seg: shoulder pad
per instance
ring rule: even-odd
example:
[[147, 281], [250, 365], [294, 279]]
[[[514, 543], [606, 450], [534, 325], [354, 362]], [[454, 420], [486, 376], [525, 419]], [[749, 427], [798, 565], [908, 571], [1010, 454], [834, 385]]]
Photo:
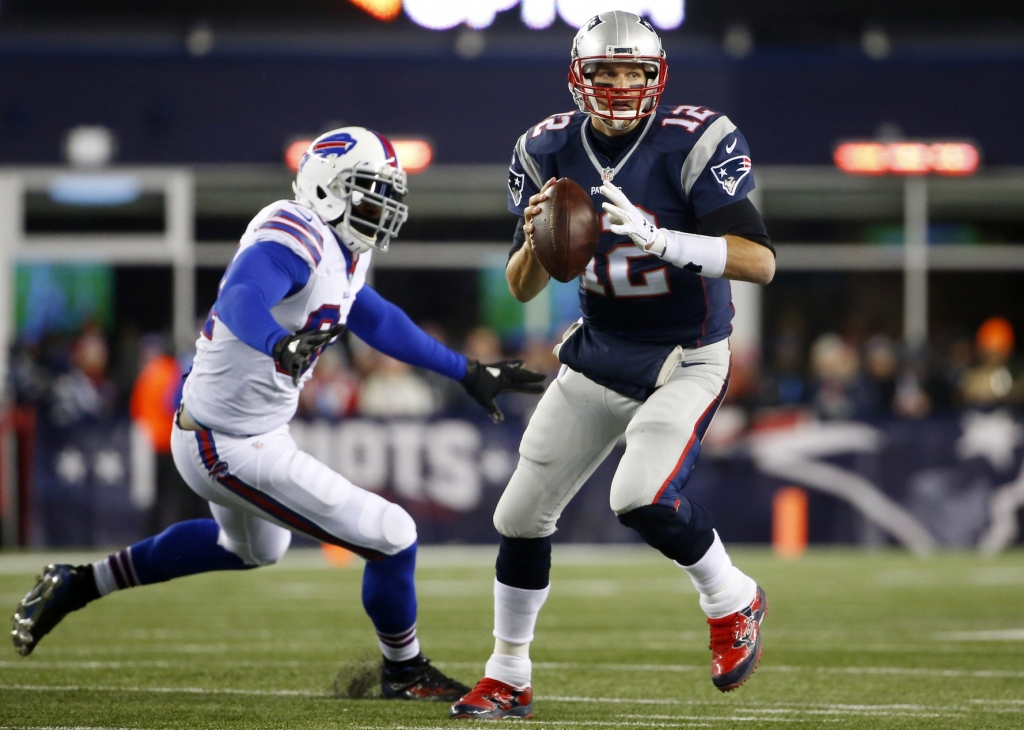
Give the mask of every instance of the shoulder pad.
[[517, 141], [515, 147], [515, 156], [519, 161], [524, 171], [539, 190], [543, 182], [538, 159], [556, 152], [564, 146], [573, 134], [578, 134], [579, 127], [588, 116], [576, 110], [552, 115], [528, 129]]
[[684, 138], [689, 140], [693, 137], [701, 137], [718, 120], [726, 118], [724, 114], [703, 106], [691, 105], [677, 105], [673, 106], [662, 104], [656, 112], [656, 122], [660, 128], [668, 132], [676, 132]]
[[563, 146], [573, 134], [578, 134], [580, 125], [587, 119], [587, 115], [574, 109], [574, 111], [555, 114], [530, 127], [522, 137], [527, 151], [532, 154], [547, 154], [555, 152]]
[[280, 200], [263, 209], [252, 222], [242, 243], [242, 247], [261, 240], [268, 240], [277, 242], [287, 246], [297, 252], [315, 268], [322, 261], [325, 238], [331, 235], [326, 225], [313, 210], [293, 200]]

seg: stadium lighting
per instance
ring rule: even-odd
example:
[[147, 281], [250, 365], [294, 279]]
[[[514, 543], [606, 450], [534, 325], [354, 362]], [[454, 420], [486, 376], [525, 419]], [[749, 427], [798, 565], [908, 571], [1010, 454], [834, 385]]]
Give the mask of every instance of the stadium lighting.
[[309, 147], [313, 139], [297, 139], [288, 144], [285, 151], [284, 160], [288, 168], [294, 173], [298, 171], [298, 167], [302, 157], [308, 147]]
[[[431, 144], [426, 140], [414, 138], [396, 138], [390, 140], [400, 163], [403, 169], [409, 174], [418, 174], [427, 169], [433, 160], [433, 149]], [[312, 139], [297, 139], [287, 145], [284, 157], [286, 165], [293, 173], [297, 171], [303, 155], [311, 143]]]
[[397, 156], [402, 167], [408, 174], [417, 174], [426, 170], [432, 162], [433, 156], [432, 146], [426, 140], [409, 138], [407, 139], [395, 139], [391, 140]]
[[[420, 26], [435, 30], [447, 30], [462, 24], [480, 30], [490, 26], [498, 13], [520, 5], [522, 22], [530, 29], [541, 30], [550, 27], [558, 16], [572, 27], [578, 27], [599, 12], [617, 9], [629, 11], [648, 17], [652, 24], [660, 30], [671, 30], [679, 27], [685, 19], [685, 0], [550, 0], [404, 0], [403, 4], [407, 16]], [[350, 0], [360, 6], [370, 0]]]
[[363, 10], [376, 19], [387, 22], [395, 20], [401, 12], [402, 6], [402, 0], [349, 0], [354, 5]]
[[837, 167], [847, 173], [862, 175], [921, 175], [931, 173], [948, 176], [960, 176], [973, 174], [980, 164], [980, 152], [973, 144], [962, 142], [929, 142], [913, 141], [889, 143], [864, 141], [860, 142], [846, 142], [837, 146], [834, 153], [834, 161]]

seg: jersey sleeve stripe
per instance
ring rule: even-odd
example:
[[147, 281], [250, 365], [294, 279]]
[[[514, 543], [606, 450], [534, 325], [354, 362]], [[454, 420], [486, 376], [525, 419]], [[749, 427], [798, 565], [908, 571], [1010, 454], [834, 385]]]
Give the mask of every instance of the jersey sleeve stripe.
[[280, 210], [275, 212], [274, 217], [283, 218], [305, 229], [315, 241], [322, 252], [322, 237], [315, 227], [300, 217], [286, 210]]
[[267, 229], [280, 231], [290, 236], [306, 248], [316, 265], [320, 263], [322, 256], [318, 249], [306, 235], [292, 226], [284, 222], [271, 219], [260, 225], [258, 230], [262, 230]]
[[519, 139], [515, 146], [515, 150], [523, 169], [535, 185], [538, 190], [542, 187], [543, 182], [540, 169], [538, 165], [531, 155], [526, 151], [526, 143], [527, 135], [525, 132]]
[[696, 181], [714, 154], [722, 140], [736, 130], [736, 126], [725, 115], [712, 122], [688, 154], [682, 166], [680, 179], [684, 192], [688, 195]]

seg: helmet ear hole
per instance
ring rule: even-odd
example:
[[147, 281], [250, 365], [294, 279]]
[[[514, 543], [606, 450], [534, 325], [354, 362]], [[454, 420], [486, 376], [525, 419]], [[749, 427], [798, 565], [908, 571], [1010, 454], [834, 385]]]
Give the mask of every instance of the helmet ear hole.
[[327, 195], [325, 191], [320, 186], [316, 186], [316, 194], [318, 198], [322, 200], [326, 199]]

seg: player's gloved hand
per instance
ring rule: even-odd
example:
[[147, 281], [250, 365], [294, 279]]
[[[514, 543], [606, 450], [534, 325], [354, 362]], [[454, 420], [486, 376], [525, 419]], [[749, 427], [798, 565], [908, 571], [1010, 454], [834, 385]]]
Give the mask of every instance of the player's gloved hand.
[[460, 382], [472, 398], [488, 411], [493, 422], [499, 423], [504, 419], [504, 415], [494, 401], [495, 396], [503, 392], [542, 393], [545, 375], [524, 368], [522, 360], [504, 361], [488, 364], [482, 364], [477, 361], [469, 360], [467, 364], [466, 374]]
[[340, 323], [326, 330], [315, 330], [301, 333], [297, 333], [283, 337], [275, 343], [273, 350], [274, 360], [283, 370], [291, 375], [293, 383], [297, 386], [302, 373], [311, 364], [314, 354], [323, 346], [342, 333], [346, 326]]
[[656, 228], [628, 199], [619, 189], [606, 180], [600, 189], [601, 194], [612, 202], [601, 203], [609, 218], [611, 231], [619, 235], [629, 236], [636, 246], [646, 252], [661, 256], [665, 253], [666, 248], [665, 237], [661, 229]]

